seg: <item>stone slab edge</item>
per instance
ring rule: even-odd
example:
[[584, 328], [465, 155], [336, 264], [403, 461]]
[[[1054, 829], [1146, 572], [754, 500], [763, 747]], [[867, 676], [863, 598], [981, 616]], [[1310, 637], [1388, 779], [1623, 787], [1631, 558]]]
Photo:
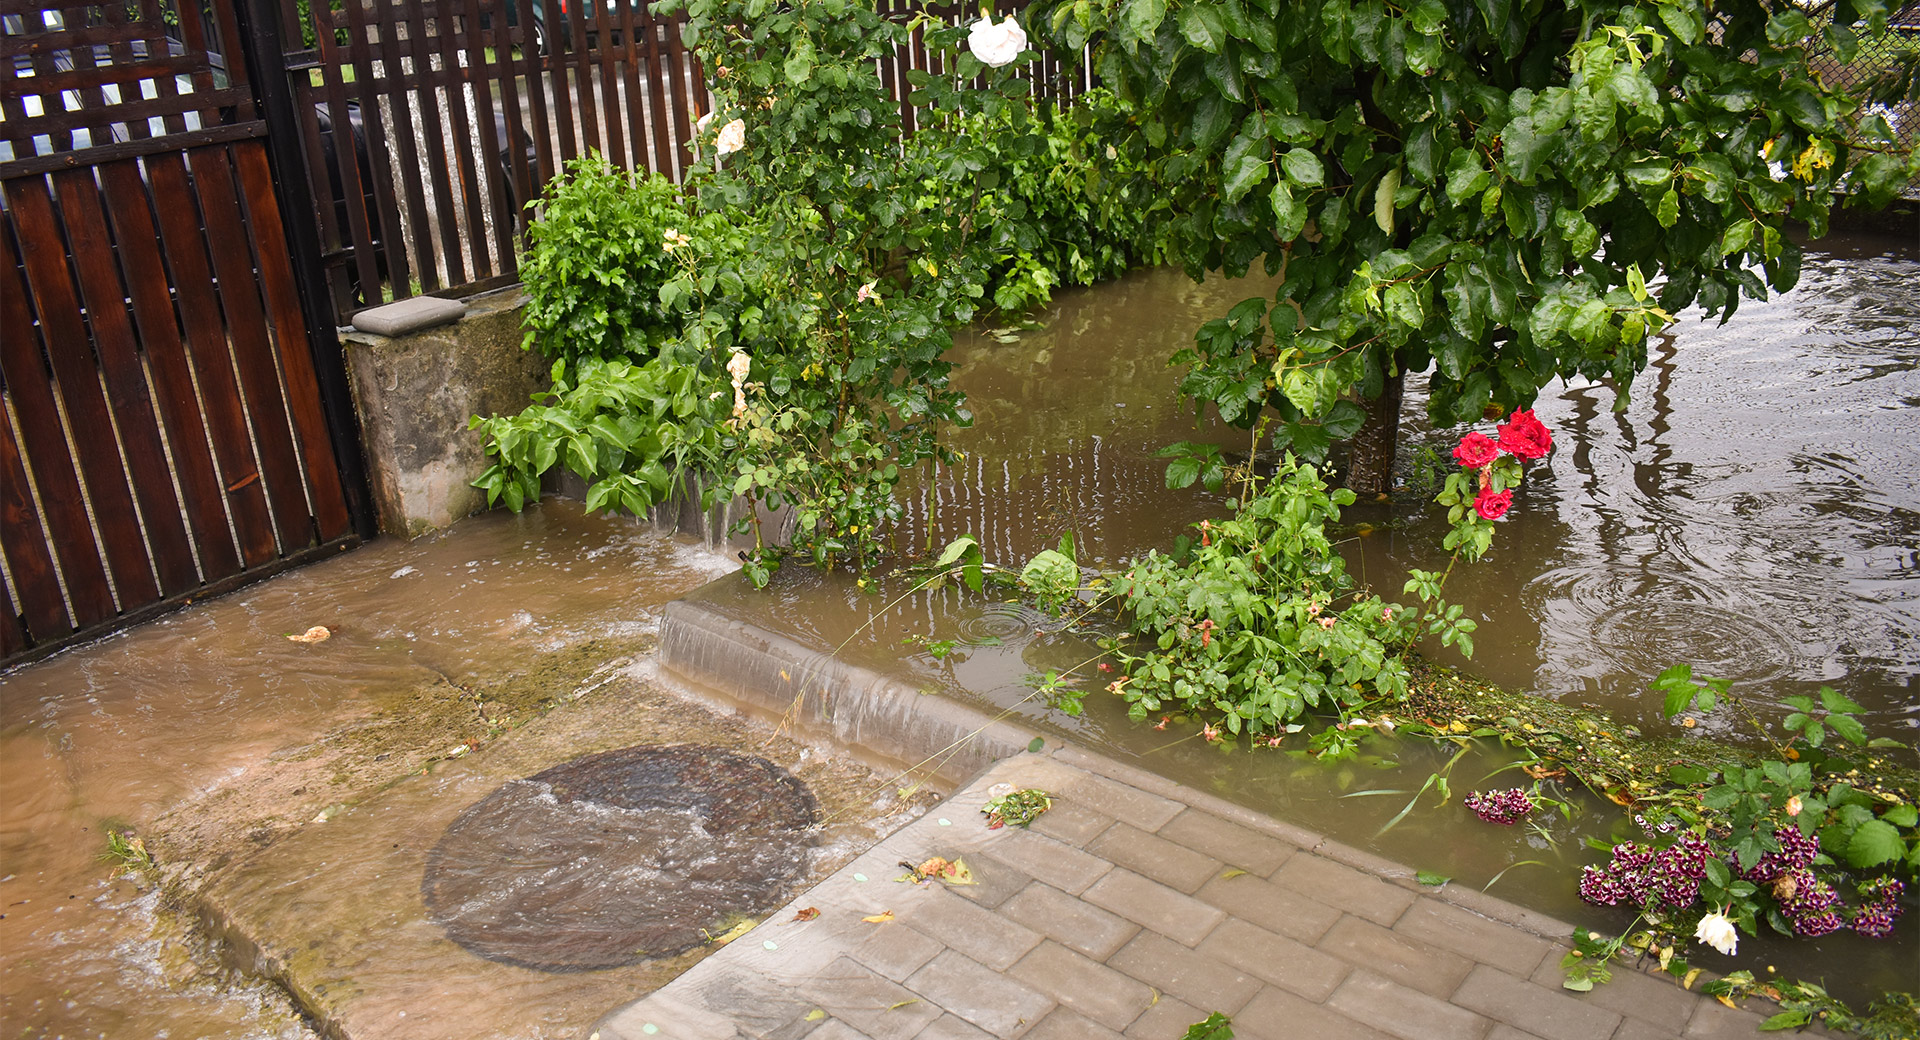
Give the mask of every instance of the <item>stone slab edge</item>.
[[958, 789], [1002, 758], [1027, 750], [1038, 732], [942, 696], [924, 692], [865, 667], [840, 661], [787, 637], [730, 616], [702, 601], [681, 599], [665, 606], [655, 660], [669, 676], [710, 694], [791, 720], [802, 731], [904, 766], [923, 766], [948, 790]]

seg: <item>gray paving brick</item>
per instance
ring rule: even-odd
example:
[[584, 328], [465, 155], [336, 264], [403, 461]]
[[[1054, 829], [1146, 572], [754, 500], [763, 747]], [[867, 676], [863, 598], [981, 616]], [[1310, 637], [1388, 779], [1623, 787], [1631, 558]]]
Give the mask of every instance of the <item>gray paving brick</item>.
[[[1389, 1040], [1386, 1035], [1338, 1012], [1279, 988], [1270, 986], [1264, 988], [1233, 1018], [1236, 1040], [1377, 1040]], [[1178, 1038], [1181, 1034], [1176, 1032], [1163, 1035]]]
[[1644, 1020], [1629, 1017], [1624, 1018], [1609, 1040], [1674, 1040], [1679, 1035], [1671, 1030], [1665, 1029]]
[[873, 1040], [867, 1034], [838, 1019], [828, 1019], [812, 1030], [804, 1034], [807, 1040]]
[[[914, 1036], [914, 1040], [992, 1040], [992, 1035], [983, 1031], [955, 1015], [945, 1014]], [[1029, 1037], [1035, 1035], [1030, 1032]]]
[[1009, 975], [991, 970], [952, 949], [937, 956], [907, 981], [907, 986], [931, 1004], [956, 1015], [997, 1037], [1009, 1038], [1021, 1036], [1053, 1008], [1054, 1002], [1044, 994]]
[[997, 908], [1009, 898], [1026, 887], [1033, 879], [1028, 873], [988, 853], [970, 852], [962, 857], [977, 883], [972, 885], [950, 886], [948, 890], [982, 907]]
[[1317, 949], [1358, 966], [1364, 966], [1393, 980], [1443, 999], [1451, 995], [1474, 967], [1473, 961], [1367, 921], [1349, 915], [1343, 917], [1316, 945]]
[[1153, 1001], [1153, 994], [1147, 985], [1056, 943], [1044, 942], [1020, 961], [1013, 974], [1028, 984], [1049, 995], [1060, 1004], [1112, 1030], [1124, 1029]]
[[1218, 928], [1199, 947], [1200, 952], [1313, 1000], [1325, 1000], [1352, 970], [1345, 962], [1289, 938], [1237, 919], [1229, 919]]
[[1421, 897], [1392, 925], [1395, 931], [1493, 965], [1516, 975], [1526, 976], [1544, 964], [1557, 963], [1558, 955], [1549, 941], [1505, 923], [1492, 920], [1438, 899]]
[[1549, 958], [1542, 963], [1530, 977], [1534, 982], [1560, 991], [1577, 1000], [1652, 1024], [1671, 1036], [1678, 1035], [1686, 1026], [1701, 996], [1683, 989], [1670, 976], [1654, 975], [1626, 966], [1615, 966], [1611, 981], [1586, 993], [1575, 994], [1560, 985], [1565, 975], [1556, 958]]
[[1156, 831], [1185, 808], [1182, 804], [1114, 780], [1086, 773], [1074, 785], [1069, 794], [1070, 800], [1086, 805], [1095, 811], [1150, 832]]
[[1000, 913], [1040, 931], [1043, 935], [1101, 962], [1141, 930], [1139, 925], [1069, 895], [1041, 882], [1035, 882], [999, 907]]
[[1190, 946], [1197, 944], [1225, 918], [1223, 911], [1159, 883], [1123, 869], [1115, 868], [1087, 890], [1082, 896], [1087, 901]]
[[1113, 868], [1109, 862], [1051, 836], [1029, 831], [1008, 833], [994, 845], [993, 856], [1014, 868], [1070, 894], [1079, 894]]
[[843, 956], [808, 981], [806, 994], [810, 1001], [831, 1016], [868, 1034], [879, 1036], [911, 1036], [940, 1016], [940, 1009], [921, 1000], [918, 995]]
[[1504, 1023], [1496, 1023], [1486, 1040], [1542, 1040], [1544, 1039]]
[[1353, 973], [1326, 1002], [1328, 1007], [1379, 1030], [1407, 1040], [1481, 1040], [1493, 1025], [1489, 1020], [1471, 1011], [1442, 1001], [1368, 971], [1361, 970]]
[[1065, 1007], [1058, 1007], [1027, 1034], [1026, 1040], [1120, 1040], [1121, 1035]]
[[1758, 1027], [1765, 1017], [1747, 1009], [1730, 1009], [1712, 999], [1704, 999], [1698, 1002], [1695, 1011], [1682, 1035], [1687, 1040], [1749, 1040], [1759, 1034]]
[[944, 948], [940, 942], [897, 920], [892, 923], [878, 928], [852, 949], [850, 955], [862, 964], [883, 976], [897, 982], [902, 982]]
[[1195, 895], [1202, 900], [1267, 929], [1310, 943], [1316, 941], [1343, 916], [1339, 909], [1317, 901], [1291, 889], [1250, 874], [1231, 877], [1215, 877]]
[[1198, 952], [1150, 931], [1143, 931], [1106, 961], [1107, 965], [1166, 994], [1170, 994], [1196, 1006], [1205, 1004], [1210, 1010], [1235, 1013], [1262, 987], [1260, 981], [1207, 954]]
[[1125, 1030], [1125, 1036], [1145, 1040], [1176, 1040], [1184, 1036], [1188, 1027], [1204, 1019], [1208, 1014], [1176, 998], [1163, 995]]
[[1004, 970], [1042, 941], [1040, 934], [1014, 921], [971, 903], [942, 886], [937, 886], [922, 898], [898, 911], [896, 923], [904, 923], [993, 970]]
[[1186, 893], [1191, 894], [1225, 869], [1220, 860], [1120, 822], [1087, 845], [1087, 851]]
[[1477, 1011], [1492, 1019], [1519, 1027], [1549, 1040], [1586, 1040], [1611, 1034], [1618, 1026], [1622, 1016], [1611, 1010], [1578, 1000], [1557, 985], [1551, 988], [1529, 980], [1513, 976], [1487, 965], [1477, 965], [1451, 999], [1454, 1004]]
[[1203, 853], [1228, 865], [1266, 878], [1297, 850], [1294, 846], [1198, 809], [1188, 808], [1156, 832], [1162, 837]]
[[1030, 832], [1044, 835], [1077, 847], [1083, 846], [1114, 823], [1112, 816], [1096, 811], [1089, 806], [1071, 801], [1063, 796], [1054, 798], [1053, 806], [1030, 826]]
[[1300, 854], [1288, 859], [1271, 879], [1278, 885], [1293, 889], [1310, 898], [1383, 925], [1391, 926], [1417, 897], [1413, 894], [1354, 868], [1310, 854]]

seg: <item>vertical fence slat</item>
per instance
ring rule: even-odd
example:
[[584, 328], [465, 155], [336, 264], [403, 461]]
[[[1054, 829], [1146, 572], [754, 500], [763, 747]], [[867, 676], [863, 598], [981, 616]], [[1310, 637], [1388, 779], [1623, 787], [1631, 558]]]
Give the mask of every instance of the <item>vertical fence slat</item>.
[[[572, 74], [571, 97], [576, 106], [574, 113], [579, 122], [579, 149], [568, 157], [583, 156], [601, 146], [599, 125], [592, 71], [593, 47], [587, 36], [587, 19], [574, 10], [568, 19], [570, 35], [574, 46], [566, 55], [566, 63]], [[556, 86], [556, 91], [564, 89], [564, 81]]]
[[[375, 263], [385, 258], [385, 277], [394, 287], [396, 300], [411, 294], [412, 272], [416, 269], [407, 249], [407, 236], [399, 201], [404, 191], [411, 206], [418, 207], [416, 180], [397, 164], [387, 147], [387, 117], [383, 114], [379, 86], [373, 69], [367, 9], [358, 1], [346, 3], [349, 32], [349, 47], [355, 73], [353, 92], [357, 97], [374, 180], [375, 200], [383, 230]], [[369, 307], [382, 303], [381, 281], [363, 283], [361, 298]], [[382, 22], [378, 27], [382, 48], [390, 48], [391, 26]], [[355, 253], [376, 248], [369, 239], [355, 243]], [[390, 177], [381, 175], [398, 170], [403, 184], [397, 189]], [[382, 72], [387, 71], [397, 59], [387, 59], [382, 62]], [[398, 138], [402, 125], [396, 117], [393, 123]], [[403, 141], [410, 141], [410, 122], [405, 125], [408, 132]]]
[[264, 148], [251, 141], [234, 149], [239, 182], [248, 210], [248, 227], [260, 253], [259, 271], [294, 427], [320, 541], [325, 542], [348, 533], [352, 526], [321, 404], [321, 395], [307, 350], [304, 319], [288, 258], [287, 240], [274, 197], [271, 174]]
[[171, 596], [198, 586], [199, 576], [151, 401], [111, 242], [92, 167], [55, 173], [52, 178], [67, 230], [73, 262], [113, 416], [140, 509], [140, 517], [162, 593]]
[[525, 96], [534, 139], [536, 168], [533, 172], [522, 201], [528, 201], [536, 197], [541, 187], [558, 172], [548, 111], [546, 70], [551, 64], [549, 52], [537, 43], [534, 28], [534, 12], [538, 8], [544, 27], [542, 33], [547, 40], [551, 40], [553, 22], [545, 20], [551, 15], [552, 0], [513, 0], [524, 13], [521, 73], [525, 80]]
[[155, 207], [166, 260], [177, 297], [194, 372], [208, 422], [208, 432], [243, 560], [248, 567], [263, 565], [278, 556], [271, 513], [252, 444], [203, 231], [184, 157], [178, 153], [147, 159], [145, 166], [156, 199], [172, 201]]
[[233, 543], [221, 484], [207, 441], [206, 428], [170, 297], [169, 284], [139, 167], [131, 160], [100, 167], [107, 207], [119, 244], [121, 262], [126, 275], [140, 341], [154, 377], [162, 419], [166, 426], [205, 580], [214, 581], [237, 573], [243, 568]]
[[[315, 185], [337, 183], [346, 220], [342, 226], [332, 201], [315, 206], [322, 214], [321, 224], [323, 237], [331, 230], [343, 246], [350, 247], [352, 262], [360, 288], [359, 298], [370, 302], [378, 296], [382, 278], [378, 269], [373, 220], [365, 205], [366, 192], [362, 179], [343, 69], [345, 65], [329, 18], [324, 18], [321, 10], [314, 11], [314, 29], [334, 153], [330, 168], [311, 182]], [[307, 146], [316, 165], [328, 167], [318, 149], [317, 133], [310, 136]], [[315, 113], [304, 108], [299, 114], [303, 126], [317, 123]], [[370, 152], [373, 128], [366, 130]], [[364, 128], [366, 107], [360, 106]], [[378, 182], [378, 170], [369, 170]], [[395, 244], [388, 238], [388, 249]]]
[[[255, 269], [226, 146], [214, 146], [187, 153], [205, 220], [205, 229], [233, 344], [234, 353], [261, 465], [255, 472], [260, 483], [265, 483], [282, 554], [291, 553], [313, 542], [306, 498], [297, 476], [302, 471], [294, 445], [254, 273]], [[238, 482], [229, 476], [230, 488]]]
[[609, 162], [617, 166], [628, 165], [621, 119], [617, 115], [619, 104], [619, 81], [614, 62], [613, 24], [609, 18], [607, 8], [609, 0], [598, 0], [593, 3], [595, 21], [597, 29], [598, 81], [596, 92], [599, 108], [606, 113], [604, 128], [605, 154]]
[[[401, 0], [375, 0], [381, 59], [379, 82], [383, 83], [398, 152], [392, 169], [401, 182], [406, 200], [412, 241], [414, 275], [426, 292], [440, 288], [432, 238], [428, 232], [429, 210], [422, 183], [423, 169], [429, 161], [417, 151], [415, 143], [424, 139], [417, 134], [412, 116], [412, 102], [399, 33], [403, 25], [399, 11]], [[395, 300], [413, 295], [412, 286], [400, 282], [396, 275], [390, 283]], [[389, 255], [404, 247], [399, 241], [389, 245]], [[408, 43], [418, 50], [410, 29]], [[379, 104], [370, 95], [365, 103]], [[348, 3], [350, 14], [357, 5]], [[368, 95], [373, 90], [370, 80]]]
[[139, 520], [115, 438], [75, 287], [70, 279], [62, 237], [45, 180], [36, 177], [8, 181], [6, 196], [14, 217], [31, 297], [40, 319], [43, 345], [50, 359], [63, 404], [116, 591], [121, 602], [143, 602], [157, 597], [158, 589], [146, 552]]
[[[5, 552], [14, 596], [27, 627], [38, 641], [67, 634], [73, 627], [60, 592], [47, 531], [31, 497], [24, 463], [12, 427], [12, 412], [6, 395], [0, 395], [0, 550]], [[5, 335], [14, 335], [10, 320]]]
[[645, 92], [639, 73], [639, 67], [644, 57], [636, 34], [644, 30], [647, 24], [646, 12], [642, 9], [640, 18], [635, 17], [634, 3], [621, 3], [620, 11], [622, 70], [625, 89], [625, 103], [622, 107], [626, 117], [628, 149], [622, 161], [627, 168], [637, 171], [645, 169], [647, 161], [647, 146], [643, 115]]
[[[494, 66], [486, 61], [486, 38], [482, 31], [478, 0], [465, 0], [462, 16], [465, 24], [466, 64], [463, 79], [474, 96], [480, 155], [477, 185], [487, 212], [492, 214], [494, 256], [499, 258], [497, 264], [486, 256], [487, 237], [484, 224], [474, 228], [472, 249], [476, 267], [490, 275], [512, 268], [511, 238], [514, 222], [505, 201], [513, 196], [511, 167], [503, 171], [501, 165], [502, 144], [497, 133], [491, 74]], [[496, 57], [505, 46], [504, 32], [495, 31]]]
[[[405, 58], [393, 59], [386, 70], [389, 76], [399, 75], [406, 104], [419, 106], [419, 144], [428, 153], [421, 156], [421, 168], [427, 175], [432, 200], [416, 215], [416, 236], [425, 248], [431, 249], [427, 228], [437, 225], [440, 244], [439, 256], [422, 255], [419, 277], [429, 293], [442, 287], [438, 265], [444, 265], [447, 275], [446, 285], [457, 285], [465, 281], [455, 209], [456, 204], [444, 151], [446, 139], [432, 74], [432, 61], [422, 0], [405, 0], [395, 6], [405, 10], [406, 52], [410, 57], [412, 70], [408, 71]], [[395, 299], [401, 295], [396, 285]], [[403, 176], [410, 176], [403, 165]]]
[[672, 32], [671, 24], [661, 22], [649, 12], [644, 20], [647, 40], [648, 80], [648, 92], [651, 102], [652, 169], [667, 178], [675, 178], [675, 161], [667, 94], [664, 84], [665, 48], [661, 36], [662, 32]]
[[[436, 108], [446, 118], [454, 161], [450, 172], [459, 182], [457, 199], [466, 221], [465, 234], [460, 233], [460, 222], [454, 218], [456, 197], [450, 195], [442, 226], [453, 228], [458, 241], [452, 249], [463, 265], [463, 272], [452, 284], [482, 280], [490, 273], [485, 250], [485, 220], [482, 210], [482, 192], [473, 151], [473, 130], [467, 98], [470, 70], [462, 66], [458, 44], [458, 17], [453, 0], [436, 0], [433, 22], [442, 66], [432, 80], [439, 86], [430, 93]], [[472, 279], [465, 274], [467, 260], [471, 260]], [[484, 124], [491, 136], [490, 119]]]

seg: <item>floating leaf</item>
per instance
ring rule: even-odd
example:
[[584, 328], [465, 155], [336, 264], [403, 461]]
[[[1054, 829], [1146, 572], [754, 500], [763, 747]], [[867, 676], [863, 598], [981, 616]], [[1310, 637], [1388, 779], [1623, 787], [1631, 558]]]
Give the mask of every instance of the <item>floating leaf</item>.
[[894, 920], [894, 913], [890, 909], [877, 914], [863, 917], [862, 920], [867, 923], [881, 924], [888, 923]]
[[1450, 876], [1440, 874], [1436, 872], [1425, 870], [1416, 871], [1415, 879], [1419, 884], [1438, 887], [1445, 884], [1451, 880]]
[[1233, 1040], [1234, 1032], [1231, 1026], [1231, 1019], [1223, 1013], [1215, 1012], [1202, 1021], [1189, 1026], [1182, 1040]]
[[750, 918], [743, 918], [725, 931], [718, 934], [703, 933], [709, 943], [716, 945], [725, 945], [743, 936], [755, 926], [756, 921]]

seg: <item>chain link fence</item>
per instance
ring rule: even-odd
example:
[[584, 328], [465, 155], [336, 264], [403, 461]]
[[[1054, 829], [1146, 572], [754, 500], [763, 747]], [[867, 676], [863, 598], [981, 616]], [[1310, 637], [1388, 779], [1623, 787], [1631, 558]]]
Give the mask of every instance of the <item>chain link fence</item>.
[[[1889, 16], [1889, 24], [1893, 31], [1890, 35], [1862, 41], [1850, 61], [1842, 61], [1822, 37], [1811, 50], [1810, 67], [1822, 82], [1835, 86], [1863, 87], [1883, 78], [1905, 76], [1910, 85], [1916, 73], [1911, 66], [1914, 50], [1920, 47], [1920, 2], [1905, 4]], [[1872, 106], [1872, 111], [1884, 116], [1901, 142], [1908, 148], [1920, 147], [1920, 103], [1912, 99], [1915, 87], [1909, 86], [1906, 100]], [[1835, 5], [1831, 1], [1807, 5], [1807, 13], [1822, 30], [1830, 23]], [[1916, 178], [1901, 193], [1904, 198], [1920, 200], [1920, 178]]]

